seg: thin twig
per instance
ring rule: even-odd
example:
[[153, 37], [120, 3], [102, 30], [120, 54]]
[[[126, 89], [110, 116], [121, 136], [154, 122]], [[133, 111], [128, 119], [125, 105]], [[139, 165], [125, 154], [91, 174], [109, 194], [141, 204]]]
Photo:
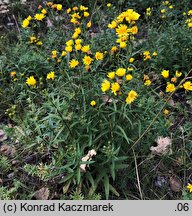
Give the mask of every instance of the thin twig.
[[133, 152], [135, 164], [136, 174], [137, 178], [138, 186], [139, 191], [141, 200], [143, 200], [143, 195], [141, 189], [140, 181], [138, 169], [136, 158], [136, 156], [134, 150], [135, 149], [132, 150]]

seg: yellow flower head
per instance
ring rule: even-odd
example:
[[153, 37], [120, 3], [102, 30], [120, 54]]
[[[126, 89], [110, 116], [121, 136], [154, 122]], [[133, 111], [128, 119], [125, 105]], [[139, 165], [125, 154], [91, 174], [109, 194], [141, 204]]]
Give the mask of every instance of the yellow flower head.
[[81, 50], [82, 46], [81, 44], [77, 44], [76, 43], [75, 48], [77, 51]]
[[124, 68], [118, 68], [116, 71], [116, 75], [120, 77], [123, 77], [125, 75], [126, 71], [126, 69]]
[[73, 59], [69, 62], [70, 68], [76, 68], [74, 67], [78, 66], [79, 63], [78, 60]]
[[188, 81], [184, 83], [183, 86], [185, 90], [187, 90], [192, 91], [192, 85], [191, 81]]
[[129, 63], [133, 63], [135, 59], [132, 57], [129, 59]]
[[109, 72], [107, 75], [108, 78], [110, 79], [114, 79], [115, 77], [115, 72]]
[[166, 92], [171, 92], [175, 91], [175, 85], [171, 83], [167, 83]]
[[75, 42], [76, 46], [77, 45], [82, 43], [82, 39], [76, 39]]
[[128, 29], [127, 25], [123, 24], [120, 24], [116, 29], [116, 33], [117, 33], [119, 37], [126, 35], [128, 35], [129, 30]]
[[114, 92], [114, 95], [117, 95], [117, 91], [121, 90], [120, 89], [120, 86], [118, 82], [114, 82], [116, 83], [112, 83], [111, 88], [113, 94]]
[[107, 7], [111, 7], [112, 5], [113, 4], [109, 3], [108, 2]]
[[168, 115], [169, 114], [169, 110], [165, 109], [164, 109], [163, 113], [166, 115]]
[[103, 58], [103, 53], [99, 52], [96, 52], [95, 56], [96, 60], [102, 60]]
[[139, 95], [135, 92], [137, 91], [131, 90], [128, 94], [127, 98], [126, 99], [126, 103], [130, 104], [134, 101], [135, 101], [138, 96]]
[[120, 42], [120, 48], [124, 49], [125, 47], [126, 49], [127, 43], [126, 42]]
[[131, 74], [127, 74], [126, 77], [126, 81], [129, 81], [133, 79], [133, 76]]
[[89, 56], [85, 55], [83, 59], [83, 62], [84, 64], [89, 66], [92, 62], [94, 60]]
[[87, 24], [87, 28], [90, 28], [92, 24], [90, 20]]
[[72, 52], [73, 49], [72, 46], [66, 46], [65, 49], [66, 52]]
[[145, 81], [144, 85], [149, 86], [151, 85], [151, 79], [150, 81], [149, 79]]
[[185, 187], [190, 191], [188, 192], [192, 193], [192, 184], [188, 183], [189, 184]]
[[62, 10], [62, 5], [61, 4], [57, 4], [57, 9], [58, 11]]
[[66, 51], [62, 51], [62, 52], [61, 56], [64, 57], [67, 55]]
[[169, 70], [163, 70], [161, 73], [161, 74], [164, 78], [168, 78], [169, 76]]
[[13, 77], [16, 75], [16, 71], [12, 71], [11, 73], [10, 71], [10, 76]]
[[72, 46], [73, 44], [73, 40], [68, 40], [65, 44], [68, 46]]
[[96, 106], [96, 101], [94, 100], [93, 99], [90, 103], [91, 106]]
[[88, 53], [90, 49], [90, 46], [88, 45], [86, 45], [82, 47], [81, 50], [83, 52]]
[[27, 18], [28, 21], [31, 21], [32, 19], [31, 15], [30, 17], [29, 15]]
[[34, 76], [30, 76], [28, 79], [27, 77], [26, 84], [30, 86], [35, 86], [36, 84], [36, 78], [35, 80]]
[[176, 77], [180, 77], [182, 74], [182, 72], [176, 71], [175, 75]]
[[68, 15], [71, 11], [71, 8], [68, 8], [66, 12], [67, 12]]
[[118, 50], [117, 46], [113, 46], [111, 49], [111, 52], [114, 53], [118, 51]]
[[117, 22], [116, 21], [112, 21], [109, 25], [108, 23], [108, 28], [109, 28], [113, 29], [117, 27]]
[[52, 71], [47, 74], [47, 79], [50, 80], [54, 80], [55, 76], [55, 72]]
[[105, 79], [101, 85], [101, 88], [102, 92], [105, 92], [109, 90], [111, 85], [109, 81]]
[[22, 23], [22, 27], [24, 28], [28, 27], [30, 23], [28, 19], [24, 19]]
[[88, 17], [90, 14], [88, 12], [84, 12], [84, 17]]
[[41, 12], [42, 14], [46, 14], [48, 12], [44, 9], [42, 9]]
[[82, 5], [81, 4], [80, 9], [81, 11], [85, 11], [88, 10], [88, 7], [86, 7]]
[[45, 17], [46, 16], [42, 13], [38, 13], [35, 15], [35, 19], [39, 21], [42, 21]]
[[157, 52], [153, 52], [152, 55], [153, 56], [157, 56], [159, 54]]
[[147, 16], [151, 16], [151, 8], [150, 7], [146, 9], [146, 14]]

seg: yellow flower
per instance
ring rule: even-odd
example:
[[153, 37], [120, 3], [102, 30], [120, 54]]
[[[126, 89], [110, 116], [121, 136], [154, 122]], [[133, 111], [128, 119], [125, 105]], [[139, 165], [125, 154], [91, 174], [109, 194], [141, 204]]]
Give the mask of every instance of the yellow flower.
[[126, 71], [126, 69], [122, 68], [120, 68], [116, 70], [116, 75], [120, 77], [123, 77], [125, 75]]
[[79, 64], [78, 60], [73, 59], [69, 62], [70, 68], [74, 68]]
[[190, 191], [188, 192], [192, 193], [192, 184], [188, 183], [189, 184], [185, 187]]
[[55, 72], [52, 71], [47, 74], [47, 79], [52, 80], [54, 80], [55, 76]]
[[123, 48], [121, 49], [126, 48], [127, 44], [126, 42], [120, 42], [120, 48]]
[[42, 21], [45, 17], [46, 16], [42, 13], [38, 13], [35, 15], [35, 19], [39, 21]]
[[166, 92], [171, 92], [175, 91], [175, 85], [171, 83], [167, 83]]
[[131, 74], [127, 74], [126, 77], [126, 81], [129, 81], [133, 79], [133, 76]]
[[163, 9], [162, 8], [161, 13], [165, 13], [166, 11], [167, 10]]
[[129, 71], [133, 71], [135, 69], [132, 67], [128, 67], [127, 70]]
[[83, 39], [76, 39], [75, 42], [76, 45], [81, 44], [82, 40]]
[[128, 26], [124, 24], [120, 24], [116, 29], [116, 33], [117, 33], [119, 37], [126, 35], [128, 35], [128, 31], [129, 31], [127, 27]]
[[88, 53], [90, 49], [90, 46], [88, 45], [86, 45], [82, 47], [81, 50], [83, 52]]
[[192, 10], [189, 10], [188, 13], [189, 16], [192, 15]]
[[76, 6], [72, 8], [73, 11], [77, 11], [78, 9], [78, 7]]
[[37, 41], [37, 38], [35, 36], [31, 36], [30, 39], [30, 43], [33, 43]]
[[57, 52], [58, 51], [54, 50], [52, 52], [52, 58], [57, 58]]
[[87, 24], [87, 28], [90, 28], [92, 24], [90, 20]]
[[82, 46], [81, 44], [77, 44], [76, 43], [75, 48], [77, 51], [81, 50]]
[[135, 59], [131, 57], [129, 60], [129, 63], [133, 63]]
[[150, 53], [151, 52], [147, 50], [143, 52], [144, 60], [145, 61], [151, 59]]
[[94, 60], [89, 56], [85, 55], [83, 59], [83, 62], [84, 64], [89, 66], [92, 62]]
[[68, 46], [72, 46], [73, 44], [73, 40], [68, 40], [65, 44]]
[[66, 46], [65, 49], [65, 51], [70, 52], [72, 52], [72, 48], [73, 50], [72, 46]]
[[79, 34], [78, 35], [75, 31], [74, 34], [72, 36], [73, 40], [74, 39], [78, 38]]
[[184, 83], [183, 86], [185, 90], [189, 90], [192, 91], [192, 85], [191, 81], [188, 81]]
[[150, 7], [146, 9], [146, 14], [147, 16], [151, 16], [151, 8]]
[[152, 55], [153, 56], [157, 56], [158, 55], [157, 52], [153, 52]]
[[117, 27], [117, 22], [116, 21], [112, 21], [109, 25], [108, 23], [108, 28], [109, 28], [113, 29]]
[[96, 101], [94, 100], [93, 99], [90, 103], [91, 106], [96, 106]]
[[109, 3], [108, 2], [107, 7], [111, 7], [112, 5], [113, 4]]
[[57, 4], [57, 9], [58, 11], [62, 10], [62, 5], [61, 4]]
[[46, 14], [48, 12], [44, 9], [42, 9], [41, 12], [42, 14]]
[[162, 112], [166, 115], [170, 114], [169, 113], [169, 110], [166, 109]]
[[16, 71], [12, 71], [11, 73], [10, 71], [10, 76], [13, 77], [16, 75]]
[[24, 19], [22, 23], [22, 27], [24, 28], [28, 27], [30, 23], [28, 19]]
[[172, 77], [171, 80], [171, 82], [176, 83], [177, 82], [177, 78], [176, 77]]
[[64, 51], [63, 50], [61, 56], [63, 57], [67, 55], [68, 54]]
[[32, 19], [31, 15], [30, 17], [29, 15], [26, 19], [29, 21], [33, 20]]
[[35, 86], [36, 85], [36, 81], [34, 77], [35, 76], [30, 76], [28, 79], [27, 77], [26, 84], [30, 86]]
[[88, 12], [84, 12], [84, 17], [88, 17], [90, 14]]
[[138, 27], [137, 26], [133, 26], [131, 29], [131, 33], [133, 34], [137, 34], [138, 32]]
[[101, 88], [102, 92], [105, 92], [109, 90], [111, 85], [110, 86], [110, 82], [109, 81], [105, 79], [101, 85]]
[[41, 46], [43, 43], [40, 41], [39, 40], [36, 44], [36, 45]]
[[176, 77], [180, 77], [182, 74], [182, 72], [176, 71], [175, 75]]
[[68, 15], [71, 11], [71, 8], [68, 8], [66, 12], [67, 12]]
[[81, 11], [85, 11], [88, 10], [88, 7], [86, 7], [82, 5], [81, 4], [80, 9]]
[[171, 9], [173, 9], [173, 6], [171, 5], [168, 7]]
[[113, 53], [118, 51], [118, 50], [117, 46], [113, 46], [111, 49], [112, 54]]
[[109, 72], [107, 75], [108, 78], [110, 79], [114, 79], [115, 77], [115, 72]]
[[113, 83], [112, 82], [111, 89], [115, 96], [116, 95], [118, 94], [115, 92], [119, 91], [120, 87], [119, 83], [117, 82]]
[[169, 76], [169, 70], [163, 70], [161, 73], [161, 74], [164, 78], [168, 78]]
[[99, 52], [96, 52], [95, 56], [96, 60], [102, 60], [103, 58], [103, 53]]
[[149, 79], [145, 81], [144, 85], [148, 86], [151, 85], [151, 79], [150, 81]]
[[131, 104], [135, 99], [136, 101], [137, 96], [138, 98], [138, 93], [137, 95], [136, 91], [132, 90], [128, 93], [128, 95], [126, 99], [126, 103]]

